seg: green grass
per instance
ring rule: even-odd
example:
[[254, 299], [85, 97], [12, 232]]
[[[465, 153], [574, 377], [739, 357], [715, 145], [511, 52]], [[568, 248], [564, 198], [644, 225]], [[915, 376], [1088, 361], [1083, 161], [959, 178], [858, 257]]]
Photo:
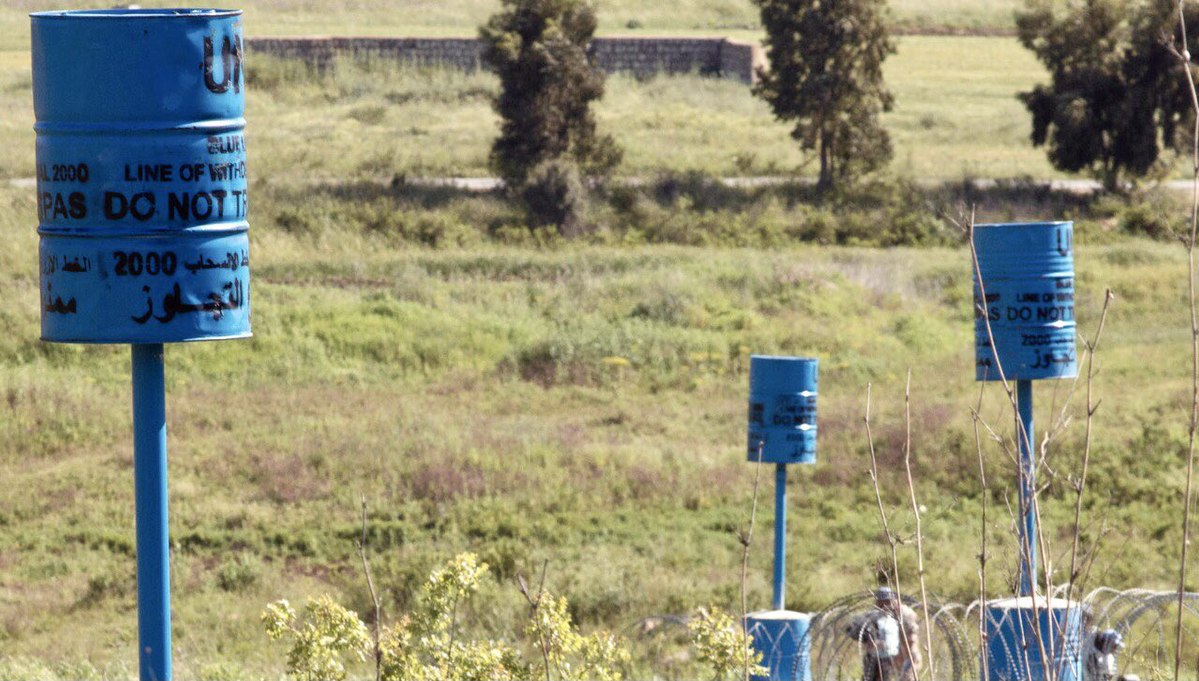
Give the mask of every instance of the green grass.
[[[234, 5], [244, 10], [247, 35], [374, 35], [441, 36], [474, 35], [479, 25], [500, 8], [500, 0], [394, 0], [390, 2], [372, 2], [368, 0], [244, 0]], [[657, 3], [644, 0], [597, 0], [601, 33], [640, 35], [671, 34], [715, 34], [757, 39], [759, 23], [758, 13], [749, 0], [682, 0], [672, 3]], [[894, 0], [891, 4], [895, 26], [911, 31], [1013, 31], [1012, 12], [1021, 6], [1019, 0]], [[28, 12], [63, 8], [62, 4], [41, 0], [13, 0], [0, 15], [0, 50], [28, 49]], [[72, 8], [111, 7], [113, 3], [102, 0], [81, 0], [71, 4]], [[145, 7], [175, 7], [181, 4], [167, 0], [148, 0], [140, 4]]]
[[[754, 472], [742, 451], [748, 352], [817, 355], [821, 360], [821, 461], [794, 474], [789, 601], [796, 609], [818, 609], [837, 596], [872, 586], [885, 553], [873, 507], [861, 417], [870, 384], [885, 496], [901, 534], [913, 529], [899, 475], [904, 375], [912, 368], [914, 448], [933, 592], [966, 601], [975, 594], [980, 502], [970, 409], [974, 400], [968, 255], [960, 248], [870, 250], [799, 245], [797, 240], [862, 241], [889, 230], [925, 228], [971, 202], [985, 219], [1078, 217], [1081, 331], [1092, 333], [1106, 286], [1118, 293], [1103, 345], [1087, 539], [1103, 538], [1089, 586], [1170, 588], [1180, 536], [1177, 514], [1189, 392], [1184, 253], [1176, 246], [1124, 237], [1120, 223], [1176, 222], [1182, 210], [1158, 196], [1131, 211], [1007, 185], [991, 193], [888, 185], [820, 204], [795, 187], [729, 192], [688, 171], [725, 174], [782, 172], [802, 162], [785, 131], [741, 85], [696, 77], [612, 80], [598, 115], [629, 151], [622, 173], [649, 177], [650, 187], [610, 195], [595, 211], [601, 227], [585, 244], [530, 237], [498, 196], [407, 187], [402, 176], [482, 174], [495, 120], [486, 101], [495, 84], [489, 75], [342, 66], [336, 78], [314, 79], [293, 64], [256, 63], [248, 110], [253, 174], [254, 340], [173, 347], [168, 351], [176, 666], [180, 679], [279, 677], [284, 654], [262, 635], [257, 616], [265, 602], [328, 591], [361, 612], [368, 602], [354, 549], [360, 495], [367, 496], [373, 562], [390, 616], [397, 616], [429, 567], [462, 550], [477, 550], [497, 576], [463, 618], [469, 633], [511, 637], [527, 612], [513, 581], [549, 560], [550, 585], [569, 596], [583, 625], [623, 628], [643, 617], [738, 601], [738, 530], [746, 515]], [[127, 349], [39, 343], [34, 192], [2, 182], [0, 200], [0, 476], [10, 493], [0, 495], [0, 678], [126, 678], [135, 668], [132, 483]], [[1009, 39], [911, 37], [887, 66], [899, 105], [886, 121], [897, 139], [897, 174], [933, 178], [1051, 176], [1040, 152], [1024, 145], [1028, 122], [1012, 94], [1040, 78], [1039, 67]], [[0, 53], [0, 179], [33, 175], [28, 56], [18, 47]], [[1076, 396], [1071, 427], [1056, 441], [1044, 510], [1059, 568], [1073, 506], [1068, 476], [1076, 472], [1083, 434]], [[672, 639], [634, 638], [634, 675], [695, 676]], [[991, 593], [1007, 590], [1015, 567], [1006, 516], [989, 525]], [[753, 549], [750, 598], [758, 606], [768, 598], [770, 513], [762, 513]], [[986, 448], [994, 510], [1012, 491], [1013, 469], [998, 447]], [[1068, 386], [1042, 384], [1037, 422], [1049, 424]], [[987, 391], [982, 415], [1003, 432], [1010, 422], [997, 389]], [[324, 5], [313, 2], [285, 15], [314, 23]], [[910, 584], [915, 554], [905, 545], [900, 564]], [[386, 27], [383, 9], [361, 15]]]
[[[374, 67], [368, 71], [344, 63], [335, 77], [307, 82], [293, 65], [262, 64], [262, 79], [248, 109], [250, 120], [270, 120], [272, 125], [256, 127], [253, 161], [260, 177], [346, 178], [388, 176], [394, 171], [416, 176], [487, 175], [487, 152], [499, 124], [488, 102], [497, 85], [491, 75]], [[887, 62], [887, 79], [896, 96], [895, 110], [884, 119], [896, 143], [895, 172], [909, 177], [950, 180], [965, 177], [1058, 177], [1041, 151], [1029, 144], [1030, 119], [1014, 95], [1030, 89], [1044, 73], [1033, 57], [1010, 38], [910, 37], [901, 39], [898, 53]], [[775, 120], [766, 105], [737, 82], [696, 77], [657, 77], [644, 82], [624, 75], [608, 79], [607, 94], [597, 108], [599, 121], [627, 151], [621, 174], [646, 176], [664, 170], [734, 175], [812, 172], [789, 133], [790, 127]]]
[[[488, 102], [497, 85], [490, 74], [341, 64], [335, 75], [316, 78], [297, 65], [256, 59], [247, 102], [254, 176], [282, 184], [405, 176], [488, 175], [487, 154], [499, 123]], [[1033, 57], [1008, 38], [911, 37], [900, 39], [900, 52], [887, 62], [887, 79], [896, 96], [896, 110], [884, 118], [897, 146], [893, 172], [913, 178], [953, 180], [965, 177], [1058, 177], [1039, 150], [1028, 144], [1029, 119], [1014, 94], [1031, 88], [1043, 74]], [[767, 106], [739, 83], [693, 76], [659, 77], [644, 81], [617, 75], [608, 80], [607, 95], [596, 109], [603, 128], [612, 132], [627, 152], [620, 174], [650, 176], [658, 172], [695, 170], [722, 175], [813, 173], [785, 125], [775, 121]], [[0, 53], [0, 178], [31, 177], [33, 138], [28, 56], [13, 51]]]
[[[297, 235], [263, 219], [253, 227], [255, 339], [169, 349], [173, 563], [179, 673], [186, 678], [278, 675], [283, 655], [261, 635], [256, 615], [267, 600], [330, 591], [361, 612], [367, 603], [354, 552], [359, 495], [367, 496], [376, 574], [394, 616], [430, 566], [461, 550], [476, 550], [498, 576], [464, 619], [474, 633], [511, 636], [525, 611], [511, 579], [550, 560], [550, 584], [570, 597], [584, 625], [624, 627], [642, 617], [737, 600], [739, 550], [734, 533], [745, 517], [753, 472], [742, 451], [747, 353], [811, 354], [821, 358], [821, 464], [794, 473], [790, 602], [798, 609], [817, 609], [834, 597], [871, 586], [881, 557], [861, 423], [867, 384], [873, 384], [875, 429], [889, 505], [905, 504], [898, 471], [904, 374], [913, 369], [913, 421], [919, 495], [925, 505], [930, 589], [952, 598], [971, 599], [975, 587], [979, 492], [969, 409], [974, 400], [967, 254], [960, 249], [874, 250], [790, 246], [775, 250], [599, 247], [419, 249], [347, 223]], [[132, 499], [127, 349], [39, 344], [31, 198], [26, 190], [0, 189], [0, 291], [7, 303], [0, 312], [0, 477], [14, 493], [0, 496], [0, 645], [11, 669], [64, 676], [127, 676], [133, 665]], [[1086, 517], [1110, 527], [1091, 585], [1168, 587], [1176, 571], [1177, 505], [1188, 388], [1183, 253], [1175, 246], [1124, 239], [1098, 244], [1085, 229], [1079, 237], [1079, 319], [1090, 334], [1107, 285], [1118, 291], [1095, 388], [1102, 397]], [[1057, 441], [1045, 511], [1059, 565], [1072, 503], [1066, 476], [1076, 470], [1082, 433], [1075, 402], [1075, 425]], [[770, 515], [764, 511], [754, 547], [750, 602], [764, 604], [768, 593]], [[1013, 569], [1005, 517], [992, 518], [991, 589], [1001, 593]], [[636, 670], [687, 675], [655, 641], [635, 639]], [[987, 447], [995, 504], [1011, 491], [1012, 470], [1001, 452]], [[1002, 432], [1008, 423], [998, 391], [989, 389], [982, 415]], [[1066, 385], [1044, 384], [1040, 391], [1040, 424], [1063, 399]], [[893, 522], [906, 534], [912, 519], [901, 509]], [[901, 561], [910, 581], [914, 557], [908, 546]]]

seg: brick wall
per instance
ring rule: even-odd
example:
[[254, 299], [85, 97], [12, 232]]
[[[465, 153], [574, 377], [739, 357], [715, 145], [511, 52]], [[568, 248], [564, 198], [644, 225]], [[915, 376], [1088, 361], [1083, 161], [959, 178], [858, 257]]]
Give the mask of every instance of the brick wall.
[[[630, 38], [596, 38], [589, 47], [598, 66], [607, 73], [625, 72], [644, 77], [659, 73], [695, 73], [739, 80], [746, 83], [753, 82], [755, 67], [764, 62], [760, 46], [717, 38]], [[357, 61], [383, 60], [426, 65], [443, 65], [472, 71], [480, 66], [481, 42], [473, 38], [382, 38], [360, 37], [302, 37], [286, 38], [258, 37], [246, 39], [247, 52], [291, 59], [302, 59], [320, 69], [327, 68], [335, 58], [348, 58]]]

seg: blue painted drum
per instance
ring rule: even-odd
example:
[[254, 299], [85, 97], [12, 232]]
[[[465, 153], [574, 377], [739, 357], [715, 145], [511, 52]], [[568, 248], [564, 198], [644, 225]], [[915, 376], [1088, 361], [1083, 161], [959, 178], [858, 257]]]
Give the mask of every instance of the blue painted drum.
[[983, 381], [1001, 381], [1001, 374], [1009, 380], [1072, 378], [1077, 375], [1073, 233], [1073, 222], [1045, 222], [977, 225], [974, 238], [983, 285], [980, 289], [978, 271], [974, 278], [976, 345], [976, 379]]
[[1082, 644], [1082, 607], [1079, 603], [1060, 599], [1048, 599], [1038, 596], [1035, 602], [1031, 596], [987, 602], [985, 611], [986, 647], [986, 676], [995, 681], [1083, 681]]
[[811, 615], [785, 610], [772, 610], [747, 614], [745, 625], [753, 643], [754, 650], [762, 654], [762, 665], [769, 670], [768, 675], [752, 677], [759, 681], [807, 681], [811, 678], [810, 653], [811, 643], [809, 634]]
[[240, 10], [153, 10], [51, 11], [32, 15], [32, 44], [43, 340], [59, 342], [96, 343], [159, 343], [246, 337], [250, 335], [249, 257], [242, 31]]
[[818, 392], [818, 359], [755, 355], [751, 357], [750, 374], [747, 453], [748, 461], [775, 464], [816, 463], [817, 428], [816, 412]]

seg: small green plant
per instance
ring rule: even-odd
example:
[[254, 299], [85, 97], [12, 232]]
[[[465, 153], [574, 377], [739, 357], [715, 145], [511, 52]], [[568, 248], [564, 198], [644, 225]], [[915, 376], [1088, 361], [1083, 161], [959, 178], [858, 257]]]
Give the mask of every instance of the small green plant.
[[[513, 647], [501, 642], [459, 640], [457, 628], [457, 611], [465, 600], [476, 591], [489, 569], [470, 552], [455, 557], [443, 567], [434, 571], [423, 585], [413, 610], [380, 634], [377, 678], [384, 681], [525, 681], [530, 678], [530, 668]], [[326, 596], [308, 602], [303, 619], [298, 616], [285, 599], [270, 604], [262, 616], [268, 634], [274, 641], [290, 636], [294, 641], [288, 656], [287, 674], [298, 681], [339, 680], [346, 678], [344, 655], [352, 655], [364, 661], [372, 647], [369, 632], [356, 613], [345, 609]], [[620, 676], [587, 675], [587, 678], [614, 679]]]
[[216, 575], [217, 586], [221, 589], [228, 592], [237, 592], [244, 591], [258, 582], [261, 577], [263, 569], [262, 561], [251, 554], [243, 553], [220, 566]]
[[355, 612], [346, 609], [335, 602], [327, 594], [314, 599], [309, 598], [301, 618], [285, 598], [268, 605], [262, 616], [267, 635], [273, 640], [288, 638], [293, 640], [288, 656], [287, 669], [289, 676], [298, 681], [342, 681], [348, 674], [342, 657], [348, 655], [361, 661], [366, 657], [371, 645], [368, 631]]
[[380, 678], [384, 681], [518, 681], [528, 678], [528, 668], [514, 649], [503, 643], [491, 641], [461, 641], [457, 635], [457, 611], [462, 602], [476, 591], [489, 569], [485, 563], [480, 563], [474, 553], [463, 553], [450, 560], [444, 567], [434, 571], [423, 586], [412, 613], [384, 631], [381, 638]]
[[741, 678], [748, 660], [750, 676], [766, 676], [770, 672], [761, 665], [763, 655], [754, 649], [731, 615], [719, 608], [714, 607], [710, 609], [700, 609], [688, 624], [698, 660], [712, 672], [712, 678], [718, 680]]
[[599, 631], [586, 636], [579, 633], [572, 623], [566, 597], [555, 598], [543, 589], [536, 598], [530, 598], [531, 618], [524, 633], [534, 638], [543, 655], [547, 680], [555, 670], [560, 681], [618, 681], [623, 677], [618, 667], [628, 663], [629, 655], [609, 632]]

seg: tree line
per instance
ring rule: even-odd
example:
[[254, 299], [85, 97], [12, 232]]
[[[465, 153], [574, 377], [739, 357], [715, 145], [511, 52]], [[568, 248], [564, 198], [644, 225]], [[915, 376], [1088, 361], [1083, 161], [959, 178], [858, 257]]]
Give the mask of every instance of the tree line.
[[[1031, 144], [1044, 147], [1055, 169], [1086, 173], [1100, 180], [1107, 191], [1123, 191], [1143, 178], [1168, 172], [1174, 152], [1187, 147], [1186, 131], [1192, 126], [1190, 94], [1177, 72], [1183, 63], [1194, 69], [1192, 55], [1183, 53], [1175, 0], [1028, 0], [1015, 17], [1019, 41], [1046, 67], [1050, 80], [1018, 95], [1032, 119]], [[494, 103], [502, 124], [490, 154], [490, 165], [524, 208], [531, 227], [553, 227], [567, 237], [585, 229], [585, 210], [590, 192], [619, 165], [622, 153], [612, 136], [600, 133], [590, 106], [604, 95], [604, 77], [587, 52], [598, 22], [589, 0], [503, 0], [503, 7], [479, 31], [484, 43], [483, 63], [500, 78], [501, 90]], [[886, 0], [751, 0], [760, 10], [768, 68], [760, 68], [753, 92], [768, 103], [777, 119], [793, 124], [791, 135], [818, 167], [817, 190], [830, 191], [886, 167], [894, 151], [881, 117], [895, 102], [883, 79], [882, 64], [897, 48], [889, 32]], [[1186, 11], [1189, 45], [1199, 40], [1199, 4], [1187, 3]]]

